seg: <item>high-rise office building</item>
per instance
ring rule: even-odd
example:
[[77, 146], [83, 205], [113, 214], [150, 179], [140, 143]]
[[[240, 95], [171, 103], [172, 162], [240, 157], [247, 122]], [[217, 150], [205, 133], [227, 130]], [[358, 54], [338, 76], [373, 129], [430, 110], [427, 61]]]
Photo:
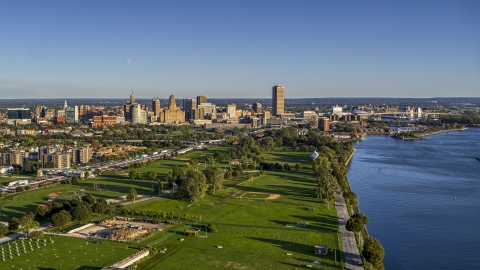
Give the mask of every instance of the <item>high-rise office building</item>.
[[8, 108], [7, 111], [7, 115], [8, 119], [13, 120], [19, 119], [22, 120], [27, 119], [31, 119], [31, 116], [30, 109], [26, 108]]
[[130, 107], [131, 112], [131, 122], [134, 123], [139, 123], [146, 124], [147, 122], [147, 117], [148, 115], [146, 110], [142, 109], [142, 106], [139, 104], [135, 104]]
[[82, 119], [89, 119], [91, 116], [91, 109], [89, 105], [80, 105], [79, 108], [79, 118]]
[[256, 113], [258, 114], [262, 113], [262, 104], [258, 102], [256, 102], [252, 104], [252, 110]]
[[154, 116], [160, 116], [161, 112], [160, 99], [159, 101], [158, 97], [157, 97], [152, 100], [152, 110], [154, 114]]
[[284, 114], [284, 87], [280, 85], [277, 85], [272, 87], [272, 116], [276, 116]]
[[197, 96], [197, 106], [203, 104], [203, 103], [207, 103], [207, 97], [205, 96]]
[[67, 107], [65, 110], [66, 119], [67, 123], [73, 123], [77, 122], [75, 120], [75, 109], [72, 107]]
[[194, 115], [194, 111], [197, 107], [197, 101], [198, 100], [189, 98], [187, 99], [183, 99], [183, 109], [185, 113], [185, 121], [189, 121], [190, 119], [195, 118]]
[[228, 104], [227, 107], [227, 111], [226, 111], [229, 115], [230, 118], [235, 118], [236, 116], [236, 104]]
[[181, 123], [185, 121], [185, 114], [181, 109], [177, 108], [175, 98], [172, 94], [169, 99], [168, 107], [169, 108], [162, 111], [161, 122], [168, 123]]

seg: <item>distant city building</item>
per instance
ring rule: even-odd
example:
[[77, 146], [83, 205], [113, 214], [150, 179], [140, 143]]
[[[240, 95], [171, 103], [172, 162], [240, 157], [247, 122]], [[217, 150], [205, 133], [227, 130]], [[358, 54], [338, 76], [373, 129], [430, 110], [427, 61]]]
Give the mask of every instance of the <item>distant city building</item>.
[[330, 119], [326, 117], [322, 117], [318, 119], [318, 128], [321, 130], [326, 131], [330, 129]]
[[209, 103], [205, 103], [199, 104], [197, 102], [197, 108], [200, 112], [203, 109], [204, 116], [207, 118], [212, 119], [211, 116], [212, 114], [216, 113], [216, 105], [214, 104]]
[[157, 97], [152, 100], [152, 109], [155, 117], [156, 116], [160, 116], [161, 112], [160, 99], [159, 101], [158, 97]]
[[172, 94], [169, 99], [168, 108], [168, 109], [163, 110], [161, 118], [161, 122], [166, 123], [181, 123], [185, 121], [185, 114], [181, 109], [177, 108], [175, 98]]
[[131, 112], [131, 122], [134, 123], [146, 124], [147, 122], [147, 117], [148, 115], [146, 110], [142, 108], [143, 107], [139, 104], [135, 104], [130, 107]]
[[203, 103], [207, 103], [207, 97], [205, 96], [197, 96], [197, 106], [203, 104]]
[[340, 117], [342, 116], [343, 112], [343, 111], [342, 107], [337, 105], [338, 106], [333, 106], [332, 109], [332, 114], [337, 115]]
[[75, 164], [85, 164], [89, 162], [93, 155], [93, 149], [89, 147], [79, 147], [72, 150], [72, 163]]
[[26, 108], [7, 108], [7, 113], [8, 123], [11, 124], [16, 125], [23, 124], [27, 124], [31, 123], [31, 114], [30, 109]]
[[69, 153], [65, 153], [57, 152], [52, 155], [52, 160], [54, 164], [54, 168], [57, 168], [66, 169], [70, 168], [70, 159], [71, 161], [70, 155]]
[[101, 116], [94, 116], [91, 125], [93, 127], [109, 126], [117, 124], [117, 117], [115, 116], [109, 116], [103, 115]]
[[236, 104], [228, 104], [227, 107], [227, 111], [226, 111], [230, 118], [235, 118], [236, 116]]
[[78, 111], [79, 109], [78, 117], [83, 120], [87, 120], [91, 118], [91, 109], [89, 105], [80, 105]]
[[262, 113], [262, 104], [258, 102], [256, 102], [252, 104], [252, 110], [256, 113], [258, 114]]
[[73, 123], [77, 122], [75, 120], [75, 108], [71, 107], [67, 107], [66, 109], [65, 107], [66, 122], [69, 123]]
[[274, 116], [278, 116], [284, 114], [284, 87], [280, 85], [277, 85], [272, 87], [272, 115]]
[[185, 115], [185, 121], [189, 121], [191, 119], [200, 119], [195, 117], [194, 113], [197, 108], [197, 101], [198, 100], [189, 98], [187, 99], [183, 99], [183, 108]]

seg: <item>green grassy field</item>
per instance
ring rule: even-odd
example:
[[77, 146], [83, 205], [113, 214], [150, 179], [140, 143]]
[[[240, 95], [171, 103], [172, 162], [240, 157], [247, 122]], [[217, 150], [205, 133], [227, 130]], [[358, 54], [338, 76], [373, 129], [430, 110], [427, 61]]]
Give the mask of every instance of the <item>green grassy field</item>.
[[[305, 268], [307, 264], [311, 264], [312, 268], [335, 269], [340, 268], [340, 252], [336, 264], [334, 252], [326, 256], [313, 255], [314, 244], [325, 244], [334, 249], [338, 249], [337, 233], [338, 223], [334, 207], [327, 208], [324, 204], [315, 199], [313, 188], [315, 180], [307, 174], [278, 172], [269, 172], [257, 178], [232, 187], [220, 194], [210, 195], [195, 203], [175, 200], [170, 198], [160, 198], [126, 207], [135, 208], [158, 210], [184, 215], [202, 217], [198, 224], [214, 223], [219, 231], [213, 234], [208, 234], [208, 238], [184, 237], [181, 231], [171, 230], [170, 237], [154, 246], [158, 248], [171, 250], [163, 254], [159, 254], [139, 265], [139, 269], [155, 269], [156, 264], [168, 265], [170, 269], [190, 269], [194, 267], [200, 269], [279, 269]], [[280, 194], [280, 198], [273, 200], [245, 198], [241, 199], [229, 197], [230, 191], [234, 191], [239, 195], [245, 192], [264, 192]], [[304, 229], [296, 225], [305, 222], [309, 224]], [[321, 261], [320, 265], [312, 264], [314, 260]], [[178, 241], [182, 237], [186, 241]], [[218, 249], [218, 244], [224, 248]]]
[[[304, 168], [300, 171], [280, 171], [267, 172], [256, 178], [248, 180], [245, 174], [238, 178], [224, 182], [224, 190], [214, 195], [208, 195], [196, 202], [180, 201], [168, 196], [126, 206], [126, 208], [159, 210], [184, 217], [179, 225], [169, 227], [161, 232], [156, 232], [136, 245], [145, 245], [160, 249], [167, 248], [167, 252], [152, 255], [138, 265], [138, 269], [158, 269], [159, 265], [167, 269], [286, 269], [305, 268], [308, 263], [315, 269], [342, 269], [340, 261], [341, 253], [330, 252], [327, 256], [313, 255], [313, 249], [316, 244], [328, 245], [330, 249], [341, 250], [337, 235], [338, 223], [334, 206], [328, 207], [317, 199], [314, 192], [316, 180], [309, 172], [311, 165], [310, 153], [302, 152], [290, 152], [278, 149], [262, 154], [267, 162], [289, 163], [293, 167], [298, 161]], [[117, 176], [112, 173], [93, 179], [84, 180], [77, 185], [64, 184], [53, 187], [20, 194], [0, 200], [0, 205], [4, 214], [0, 219], [7, 221], [11, 215], [20, 216], [29, 211], [34, 211], [38, 204], [45, 203], [52, 193], [56, 193], [58, 201], [71, 199], [74, 190], [83, 189], [97, 197], [113, 198], [125, 195], [130, 187], [134, 187], [139, 194], [150, 195], [152, 191], [152, 182], [147, 179], [147, 171], [156, 171], [160, 179], [177, 165], [186, 170], [187, 160], [161, 160], [138, 170], [141, 178], [132, 181], [125, 176]], [[101, 265], [99, 256], [111, 256], [109, 249], [116, 251], [115, 246], [98, 252], [94, 258], [99, 260], [98, 264], [87, 262], [63, 268], [55, 260], [52, 265], [46, 262], [45, 269], [96, 269], [97, 265], [105, 266], [111, 264], [103, 260]], [[187, 227], [197, 228], [208, 223], [214, 223], [219, 232], [208, 234], [208, 238], [204, 238], [182, 235]], [[217, 147], [213, 149], [192, 152], [177, 158], [195, 159], [202, 162], [215, 151], [227, 151], [229, 147]], [[71, 238], [60, 238], [70, 246], [84, 241]], [[280, 195], [276, 200], [266, 200], [267, 194], [257, 194], [248, 192], [260, 192]], [[134, 252], [127, 248], [128, 254], [118, 252], [119, 260]], [[102, 247], [106, 245], [89, 244], [89, 246]], [[93, 190], [94, 184], [102, 190]], [[199, 164], [198, 169], [203, 170], [204, 166]], [[230, 165], [221, 163], [222, 168]], [[243, 194], [243, 198], [235, 198]], [[321, 264], [313, 264], [317, 260]]]
[[[17, 255], [14, 242], [9, 242], [12, 250], [12, 259], [10, 259], [8, 244], [3, 244], [4, 254], [5, 262], [0, 257], [0, 269], [40, 269], [44, 270], [49, 269], [99, 269], [113, 264], [125, 258], [138, 251], [138, 247], [131, 247], [124, 243], [110, 242], [105, 241], [100, 244], [96, 241], [86, 241], [81, 239], [66, 237], [53, 237], [46, 236], [47, 243], [45, 247], [41, 240], [38, 249], [35, 241], [32, 241], [33, 252], [31, 251], [28, 239], [24, 241], [27, 253], [24, 253], [21, 240], [16, 240], [20, 252], [20, 256]], [[55, 243], [49, 242], [51, 238]]]

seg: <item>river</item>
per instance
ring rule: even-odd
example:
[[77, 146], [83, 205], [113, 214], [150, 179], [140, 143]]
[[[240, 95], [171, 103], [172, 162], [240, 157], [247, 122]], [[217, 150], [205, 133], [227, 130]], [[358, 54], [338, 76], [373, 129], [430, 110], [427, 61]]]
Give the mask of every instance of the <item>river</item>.
[[358, 196], [360, 210], [366, 214], [370, 221], [367, 226], [370, 236], [379, 239], [385, 250], [384, 262], [386, 269], [480, 269], [480, 212], [480, 172], [480, 161], [475, 159], [480, 156], [480, 128], [471, 129], [430, 136], [425, 140], [416, 140], [404, 141], [391, 138], [385, 135], [367, 135], [364, 141], [355, 142], [354, 146], [357, 150], [349, 165], [348, 179], [353, 190]]

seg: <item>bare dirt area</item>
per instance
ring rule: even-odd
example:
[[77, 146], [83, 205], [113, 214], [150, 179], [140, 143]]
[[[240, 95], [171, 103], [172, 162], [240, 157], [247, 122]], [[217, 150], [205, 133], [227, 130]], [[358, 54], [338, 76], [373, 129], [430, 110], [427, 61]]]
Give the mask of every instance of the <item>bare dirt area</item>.
[[[156, 230], [162, 230], [166, 225], [165, 223], [161, 223], [155, 224], [147, 222], [142, 222], [122, 220], [111, 220], [106, 220], [101, 224], [97, 224], [88, 227], [80, 231], [73, 233], [72, 232], [72, 236], [87, 237], [104, 238], [111, 238], [115, 236], [114, 233], [116, 230], [123, 229], [133, 229], [145, 231]], [[124, 239], [118, 239], [121, 240], [126, 240]]]
[[255, 199], [266, 199], [271, 200], [276, 199], [280, 197], [280, 194], [273, 193], [259, 192], [246, 192], [236, 198]]
[[176, 160], [183, 161], [189, 161], [192, 159], [188, 158], [176, 158]]

